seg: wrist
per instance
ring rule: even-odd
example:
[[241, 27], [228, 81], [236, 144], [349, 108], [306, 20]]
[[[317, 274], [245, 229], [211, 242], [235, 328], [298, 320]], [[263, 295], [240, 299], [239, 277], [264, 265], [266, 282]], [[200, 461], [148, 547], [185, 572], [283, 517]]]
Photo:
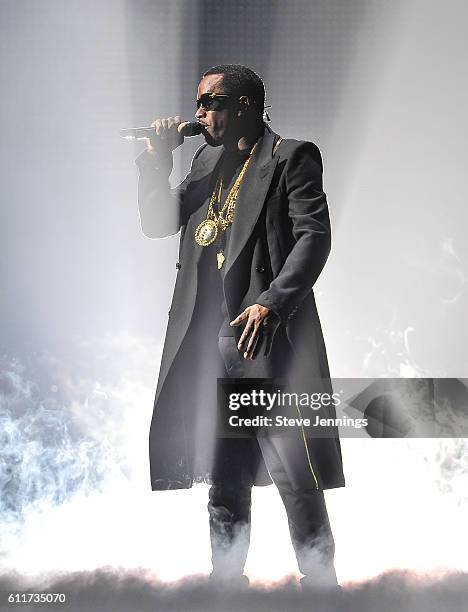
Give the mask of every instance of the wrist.
[[139, 168], [149, 168], [159, 170], [171, 170], [173, 159], [171, 150], [163, 151], [154, 148], [150, 149], [146, 148], [136, 159], [136, 163]]

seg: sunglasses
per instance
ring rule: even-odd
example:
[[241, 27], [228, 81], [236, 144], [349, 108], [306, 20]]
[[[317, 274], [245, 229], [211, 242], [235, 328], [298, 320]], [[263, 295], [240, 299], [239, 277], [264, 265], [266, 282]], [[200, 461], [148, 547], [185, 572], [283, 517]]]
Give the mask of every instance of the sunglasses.
[[196, 104], [197, 110], [201, 107], [203, 107], [205, 111], [224, 110], [228, 105], [228, 100], [231, 96], [224, 94], [204, 93], [200, 98], [196, 100]]

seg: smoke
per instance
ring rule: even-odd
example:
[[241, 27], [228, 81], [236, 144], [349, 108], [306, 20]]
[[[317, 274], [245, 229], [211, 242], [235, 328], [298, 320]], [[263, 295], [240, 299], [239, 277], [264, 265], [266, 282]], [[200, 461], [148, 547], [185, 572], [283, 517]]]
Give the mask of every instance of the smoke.
[[395, 328], [396, 322], [396, 317], [394, 317], [387, 327], [377, 331], [374, 335], [368, 337], [368, 343], [371, 347], [364, 353], [363, 364], [363, 371], [366, 376], [382, 376], [382, 373], [389, 377], [402, 377], [407, 378], [428, 376], [425, 370], [422, 366], [415, 362], [410, 349], [410, 341], [411, 335], [415, 330], [414, 326], [409, 325], [403, 330]]
[[[288, 579], [272, 588], [254, 584], [248, 589], [234, 589], [225, 585], [221, 588], [215, 586], [208, 580], [197, 576], [169, 585], [162, 584], [147, 574], [138, 571], [123, 573], [105, 567], [94, 573], [76, 573], [38, 582], [24, 582], [15, 574], [0, 578], [0, 609], [13, 609], [23, 612], [32, 606], [7, 603], [8, 594], [28, 592], [64, 593], [67, 601], [66, 608], [71, 612], [144, 612], [148, 611], [207, 612], [271, 612], [288, 610], [302, 612], [313, 610], [324, 612], [341, 610], [349, 612], [393, 612], [398, 609], [413, 612], [461, 612], [466, 610], [466, 596], [468, 592], [468, 574], [457, 573], [435, 576], [423, 575], [407, 572], [389, 572], [368, 581], [345, 585], [341, 594], [324, 592], [319, 590], [301, 591], [295, 581]], [[36, 604], [34, 609], [49, 609], [53, 604]]]
[[461, 506], [468, 503], [468, 490], [466, 486], [468, 479], [468, 439], [464, 438], [455, 438], [453, 439], [445, 439], [437, 441], [437, 446], [434, 452], [425, 454], [425, 460], [429, 466], [434, 477], [434, 482], [441, 493], [451, 498], [453, 503], [457, 506]]
[[[112, 499], [111, 492], [148, 479], [146, 473], [146, 447], [140, 443], [147, 437], [147, 421], [150, 417], [157, 369], [158, 346], [150, 339], [137, 338], [123, 333], [105, 336], [92, 342], [80, 340], [64, 345], [54, 354], [46, 350], [26, 354], [21, 359], [3, 354], [0, 358], [0, 521], [1, 525], [0, 558], [6, 567], [17, 566], [26, 571], [47, 566], [54, 558], [67, 557], [67, 543], [79, 538], [87, 508], [93, 508], [94, 517], [99, 517], [99, 498]], [[77, 556], [78, 567], [89, 568], [83, 554]], [[46, 549], [41, 556], [39, 549], [42, 545]], [[94, 527], [90, 524], [86, 529], [92, 532]], [[47, 530], [50, 537], [42, 539]]]
[[441, 295], [440, 299], [442, 304], [453, 305], [459, 301], [466, 288], [466, 276], [463, 263], [455, 250], [453, 238], [445, 237], [440, 246], [441, 253], [439, 259], [436, 264], [435, 269], [447, 278], [451, 284], [445, 291], [446, 295]]
[[59, 504], [79, 490], [89, 492], [99, 487], [104, 477], [104, 466], [114, 459], [113, 451], [106, 442], [98, 444], [90, 432], [83, 429], [71, 405], [66, 405], [64, 396], [56, 385], [51, 384], [47, 387], [45, 381], [30, 380], [26, 366], [15, 360], [8, 362], [3, 357], [0, 378], [1, 399], [0, 404], [0, 514], [3, 522], [19, 521], [27, 510], [39, 503], [51, 505]]
[[[21, 358], [5, 355], [0, 358], [0, 576], [13, 572], [29, 585], [42, 582], [41, 573], [52, 581], [67, 575], [87, 602], [82, 581], [91, 588], [103, 590], [102, 568], [119, 568], [104, 571], [112, 591], [122, 582], [128, 592], [129, 578], [139, 580], [145, 571], [152, 577], [147, 588], [158, 602], [174, 601], [177, 610], [179, 593], [164, 589], [161, 581], [170, 582], [192, 575], [206, 575], [211, 571], [207, 485], [197, 485], [188, 491], [150, 492], [147, 442], [161, 347], [150, 337], [138, 337], [122, 333], [70, 344], [52, 352], [31, 353]], [[464, 542], [468, 474], [466, 441], [462, 439], [430, 440], [343, 440], [342, 445], [347, 488], [325, 492], [336, 548], [335, 563], [340, 582], [361, 581], [394, 568], [407, 568], [413, 572], [439, 567], [468, 572], [467, 548]], [[245, 570], [254, 585], [281, 581], [289, 576], [295, 586], [297, 566], [290, 540], [287, 519], [277, 490], [274, 486], [255, 488], [253, 494], [251, 543]], [[206, 586], [202, 580], [184, 588], [193, 597]], [[291, 596], [299, 596], [293, 586]]]
[[[93, 343], [80, 342], [77, 347], [69, 347], [58, 357], [46, 351], [29, 355], [24, 361], [4, 355], [0, 358], [0, 517], [3, 522], [19, 521], [29, 511], [40, 505], [49, 507], [61, 504], [76, 493], [86, 494], [100, 489], [106, 481], [116, 477], [130, 476], [132, 455], [127, 428], [130, 412], [137, 407], [147, 409], [151, 404], [148, 397], [152, 390], [144, 385], [142, 373], [135, 377], [135, 366], [142, 361], [141, 348], [145, 346], [142, 341], [122, 336], [108, 336]], [[144, 374], [150, 366], [156, 371], [155, 356], [146, 346]], [[121, 360], [125, 351], [126, 363]]]

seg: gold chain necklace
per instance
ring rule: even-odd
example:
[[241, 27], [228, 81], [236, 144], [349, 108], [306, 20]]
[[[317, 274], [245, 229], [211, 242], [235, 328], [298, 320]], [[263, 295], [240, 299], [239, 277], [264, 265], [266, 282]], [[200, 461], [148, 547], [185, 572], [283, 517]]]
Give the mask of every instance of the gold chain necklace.
[[[216, 182], [209, 204], [207, 214], [207, 218], [199, 224], [195, 231], [195, 240], [198, 245], [205, 247], [213, 243], [233, 222], [236, 201], [239, 189], [257, 143], [255, 143], [238, 176], [228, 194], [222, 208], [221, 205], [221, 197], [223, 185], [223, 178], [221, 173]], [[225, 258], [222, 248], [217, 253], [217, 264], [219, 270], [222, 266]], [[214, 205], [215, 201], [217, 202], [218, 214], [214, 211]]]

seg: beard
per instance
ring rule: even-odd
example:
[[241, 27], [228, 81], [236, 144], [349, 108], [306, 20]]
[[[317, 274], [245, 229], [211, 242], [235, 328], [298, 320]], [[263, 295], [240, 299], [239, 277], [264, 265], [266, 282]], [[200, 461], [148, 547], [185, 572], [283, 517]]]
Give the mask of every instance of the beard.
[[211, 146], [215, 147], [219, 146], [223, 144], [223, 139], [214, 137], [210, 134], [206, 128], [204, 128], [202, 132], [203, 135], [207, 144]]

